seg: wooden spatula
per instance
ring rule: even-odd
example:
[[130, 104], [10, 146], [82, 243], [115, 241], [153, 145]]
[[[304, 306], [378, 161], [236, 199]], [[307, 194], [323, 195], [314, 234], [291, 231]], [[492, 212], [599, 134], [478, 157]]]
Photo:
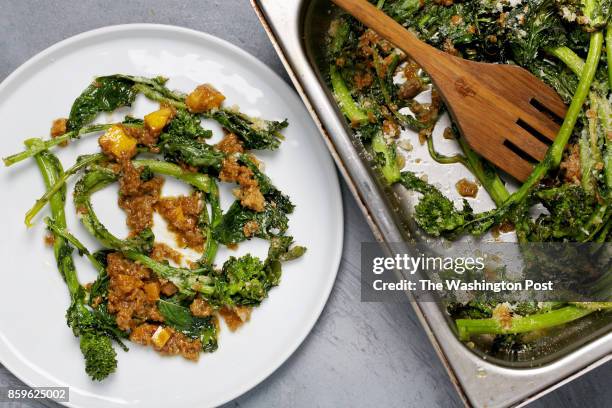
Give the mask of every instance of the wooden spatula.
[[492, 64], [469, 61], [450, 55], [424, 43], [394, 20], [365, 0], [331, 0], [336, 4], [402, 50], [426, 71], [437, 88], [461, 133], [473, 149], [494, 164], [519, 180], [524, 181], [532, 171], [534, 164], [543, 159], [550, 143], [554, 140], [566, 111], [566, 107], [556, 92], [522, 67], [504, 64]]

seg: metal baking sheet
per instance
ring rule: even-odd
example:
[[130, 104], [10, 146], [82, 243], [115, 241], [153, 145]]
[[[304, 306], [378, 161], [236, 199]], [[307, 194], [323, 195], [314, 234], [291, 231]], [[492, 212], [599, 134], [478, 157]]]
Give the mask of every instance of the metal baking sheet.
[[[413, 240], [415, 231], [407, 213], [401, 210], [411, 198], [400, 188], [395, 191], [383, 188], [369, 164], [363, 148], [352, 136], [330, 95], [317, 62], [317, 56], [322, 47], [319, 40], [327, 29], [330, 18], [328, 0], [250, 0], [273, 43], [295, 86], [316, 123], [338, 167], [364, 214], [377, 240], [383, 243]], [[475, 353], [458, 341], [446, 315], [438, 304], [427, 302], [411, 302], [426, 332], [466, 405], [481, 407], [506, 407], [523, 405], [612, 359], [612, 334], [609, 326], [599, 327], [585, 323], [587, 327], [575, 327], [565, 340], [566, 345], [534, 362], [534, 367], [522, 368]]]

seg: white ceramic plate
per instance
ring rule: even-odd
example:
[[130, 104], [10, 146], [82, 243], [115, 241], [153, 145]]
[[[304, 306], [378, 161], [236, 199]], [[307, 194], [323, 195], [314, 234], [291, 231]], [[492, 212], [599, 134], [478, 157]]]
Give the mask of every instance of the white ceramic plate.
[[[290, 234], [309, 250], [304, 257], [285, 265], [281, 283], [253, 314], [250, 322], [233, 334], [222, 326], [218, 352], [202, 355], [198, 364], [177, 357], [162, 357], [150, 349], [132, 343], [127, 353], [118, 350], [119, 364], [117, 372], [102, 383], [93, 382], [86, 376], [78, 342], [66, 325], [64, 315], [69, 302], [67, 290], [55, 267], [52, 251], [43, 244], [43, 212], [32, 229], [26, 230], [22, 216], [44, 189], [38, 170], [31, 160], [0, 170], [0, 219], [3, 231], [0, 237], [0, 258], [3, 264], [0, 280], [0, 362], [30, 386], [70, 386], [70, 407], [201, 407], [218, 405], [239, 396], [266, 378], [288, 358], [310, 331], [324, 307], [337, 273], [343, 242], [343, 220], [341, 196], [334, 166], [318, 132], [298, 97], [286, 83], [260, 62], [235, 46], [205, 34], [176, 27], [153, 25], [127, 25], [99, 29], [65, 40], [41, 53], [20, 67], [0, 85], [0, 122], [2, 126], [1, 157], [21, 150], [23, 138], [48, 135], [50, 124], [54, 118], [67, 116], [72, 101], [96, 76], [115, 73], [170, 77], [169, 87], [189, 91], [199, 83], [211, 82], [226, 95], [228, 104], [237, 104], [246, 113], [272, 119], [288, 118], [290, 125], [285, 132], [286, 139], [279, 150], [261, 154], [268, 173], [278, 187], [289, 195], [298, 207], [290, 220]], [[104, 223], [116, 234], [125, 234], [124, 216], [116, 207], [116, 190], [110, 188], [95, 195], [94, 203]], [[71, 165], [77, 155], [96, 150], [96, 140], [94, 136], [57, 151], [65, 167]], [[67, 210], [70, 229], [90, 246], [96, 245], [75, 219], [73, 203], [68, 199]], [[266, 245], [259, 239], [240, 246], [239, 252], [265, 253]], [[93, 280], [93, 269], [84, 261], [77, 259], [81, 282]], [[139, 97], [132, 112], [139, 116], [153, 109], [154, 105]], [[171, 194], [187, 190], [169, 180], [162, 194]], [[224, 207], [231, 201], [226, 187]], [[223, 250], [219, 262], [229, 253]], [[219, 128], [211, 125], [218, 138]]]

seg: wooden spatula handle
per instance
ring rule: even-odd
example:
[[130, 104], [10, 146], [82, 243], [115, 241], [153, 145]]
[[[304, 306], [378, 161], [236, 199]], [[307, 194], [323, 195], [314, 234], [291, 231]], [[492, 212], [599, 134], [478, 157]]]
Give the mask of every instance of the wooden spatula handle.
[[[389, 41], [402, 50], [433, 77], [440, 72], [439, 66], [441, 65], [440, 57], [448, 60], [451, 56], [421, 41], [404, 27], [366, 0], [331, 0], [337, 5], [358, 19], [365, 25], [371, 28], [384, 38]], [[448, 75], [448, 67], [446, 67], [445, 74]]]

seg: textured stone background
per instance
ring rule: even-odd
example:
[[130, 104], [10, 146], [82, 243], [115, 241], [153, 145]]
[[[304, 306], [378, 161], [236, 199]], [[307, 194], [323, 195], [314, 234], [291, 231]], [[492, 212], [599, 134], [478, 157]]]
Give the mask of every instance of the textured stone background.
[[[359, 242], [374, 240], [348, 190], [343, 186], [345, 205], [345, 238], [343, 259], [336, 284], [326, 308], [311, 334], [293, 356], [273, 375], [254, 389], [227, 405], [231, 407], [313, 407], [452, 407], [462, 405], [409, 305], [396, 304], [367, 304], [359, 302]], [[216, 35], [245, 49], [267, 64], [289, 81], [283, 68], [247, 0], [201, 0], [197, 1], [153, 0], [146, 1], [40, 0], [0, 0], [0, 80], [4, 78], [26, 60], [54, 43], [81, 32], [109, 25], [129, 23], [157, 23], [183, 26]], [[530, 407], [608, 407], [612, 405], [612, 364], [607, 364], [536, 402]], [[21, 383], [0, 365], [0, 386]], [[31, 407], [58, 406], [52, 403], [26, 405]]]

